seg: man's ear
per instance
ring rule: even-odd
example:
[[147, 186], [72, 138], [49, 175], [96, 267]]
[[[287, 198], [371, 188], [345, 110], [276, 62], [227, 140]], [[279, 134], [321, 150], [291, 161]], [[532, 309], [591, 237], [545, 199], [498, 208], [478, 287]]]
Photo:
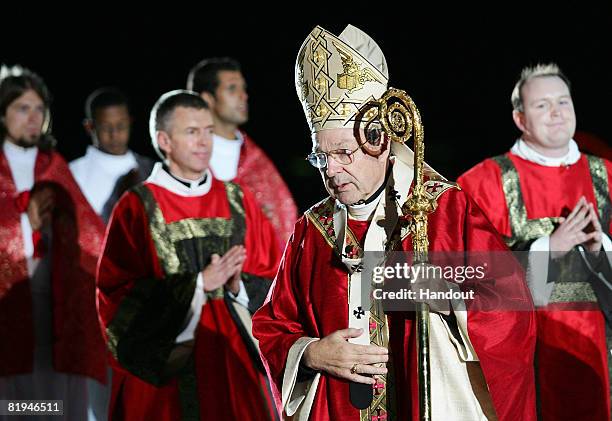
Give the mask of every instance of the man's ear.
[[391, 140], [386, 133], [383, 132], [381, 136], [380, 150], [378, 159], [384, 161], [388, 160], [388, 159], [390, 152], [391, 144]]
[[522, 132], [526, 132], [525, 121], [525, 117], [524, 112], [519, 111], [517, 110], [513, 110], [512, 115], [514, 122], [517, 127]]
[[85, 130], [89, 136], [93, 136], [95, 131], [95, 128], [93, 120], [88, 118], [85, 118], [82, 123]]
[[215, 107], [215, 98], [211, 93], [203, 91], [203, 92], [200, 93], [200, 97], [208, 104], [211, 109]]
[[172, 149], [171, 146], [171, 142], [170, 138], [166, 132], [161, 130], [160, 130], [156, 132], [157, 145], [158, 144], [160, 150], [162, 150], [167, 157], [168, 154]]

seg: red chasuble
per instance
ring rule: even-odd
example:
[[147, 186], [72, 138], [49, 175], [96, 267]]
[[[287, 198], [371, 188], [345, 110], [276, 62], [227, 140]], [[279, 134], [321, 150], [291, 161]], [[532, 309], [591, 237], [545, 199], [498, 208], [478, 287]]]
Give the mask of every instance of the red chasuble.
[[199, 272], [208, 264], [213, 253], [224, 254], [233, 244], [245, 244], [247, 254], [242, 278], [250, 298], [249, 307], [261, 304], [277, 268], [280, 257], [273, 230], [250, 195], [234, 184], [213, 180], [210, 191], [204, 195], [192, 197], [181, 196], [163, 187], [147, 182], [124, 195], [113, 212], [98, 273], [99, 305], [115, 367], [110, 413], [113, 419], [134, 421], [179, 420], [274, 420], [277, 415], [264, 370], [253, 343], [246, 340], [244, 327], [236, 317], [227, 292], [221, 288], [208, 294], [195, 334], [195, 343], [187, 362], [168, 372], [169, 355], [177, 350], [176, 338], [184, 328]]
[[[575, 164], [567, 166], [547, 167], [523, 159], [511, 153], [485, 160], [459, 178], [459, 183], [475, 200], [509, 245], [517, 250], [529, 249], [528, 242], [552, 233], [555, 227], [553, 218], [567, 215], [582, 196], [596, 207], [605, 233], [611, 233], [609, 185], [611, 181], [612, 164], [608, 161], [583, 154]], [[594, 294], [586, 279], [563, 280], [560, 276], [556, 281], [549, 304], [537, 310], [537, 348], [536, 360], [540, 415], [542, 420], [608, 420], [610, 411], [608, 368], [604, 318], [598, 308]]]
[[[79, 374], [94, 378], [101, 382], [105, 382], [105, 350], [96, 309], [95, 292], [95, 268], [102, 240], [104, 227], [100, 219], [89, 205], [79, 189], [62, 157], [55, 152], [47, 153], [38, 151], [35, 166], [35, 189], [46, 185], [55, 191], [55, 208], [52, 221], [51, 276], [54, 345], [53, 350], [53, 367], [57, 372]], [[0, 151], [0, 336], [0, 375], [4, 376], [32, 372], [34, 336], [31, 290], [24, 249], [23, 235], [20, 222], [20, 215], [27, 207], [27, 201], [20, 200], [4, 153]]]
[[[281, 390], [287, 356], [291, 347], [301, 336], [322, 338], [338, 330], [348, 328], [348, 273], [346, 267], [309, 217], [304, 216], [298, 221], [285, 253], [270, 299], [254, 316], [253, 334], [259, 339], [262, 354], [267, 362], [274, 385]], [[535, 420], [535, 397], [533, 383], [533, 355], [535, 340], [535, 325], [529, 292], [520, 274], [513, 272], [496, 279], [483, 280], [473, 303], [468, 305], [468, 326], [469, 336], [480, 361], [495, 409], [500, 420]], [[431, 251], [506, 250], [506, 246], [479, 209], [461, 191], [451, 190], [439, 198], [438, 210], [429, 217], [428, 233]], [[418, 420], [418, 414], [414, 312], [388, 312], [390, 353], [393, 360], [397, 420]], [[349, 382], [323, 373], [318, 388], [309, 418], [318, 421], [337, 420], [358, 421], [361, 413], [349, 402]], [[471, 307], [485, 304], [480, 300], [513, 300], [522, 304], [523, 311], [502, 311], [491, 305], [489, 311], [470, 311]], [[310, 209], [323, 227], [333, 231], [332, 219], [333, 201], [328, 199]], [[349, 221], [349, 227], [358, 239], [364, 235], [367, 227], [361, 222]], [[412, 250], [411, 240], [409, 236], [403, 243], [401, 249]]]
[[281, 252], [285, 247], [286, 243], [290, 236], [297, 217], [297, 208], [290, 191], [275, 166], [265, 153], [245, 132], [241, 132], [244, 139], [244, 143], [241, 149], [237, 175], [233, 181], [247, 188], [254, 196], [257, 203], [274, 228], [278, 239]]

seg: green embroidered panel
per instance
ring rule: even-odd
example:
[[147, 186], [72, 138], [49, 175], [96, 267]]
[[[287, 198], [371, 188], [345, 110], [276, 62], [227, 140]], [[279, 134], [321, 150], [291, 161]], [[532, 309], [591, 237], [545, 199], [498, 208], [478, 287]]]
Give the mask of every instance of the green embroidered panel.
[[528, 219], [525, 204], [520, 186], [519, 177], [518, 173], [511, 160], [506, 155], [501, 155], [496, 157], [492, 158], [500, 167], [502, 175], [502, 185], [508, 209], [512, 235], [506, 242], [511, 249], [517, 243], [536, 239], [540, 237], [549, 235], [555, 230], [555, 224], [559, 219], [554, 217], [535, 219]]
[[[505, 239], [509, 247], [552, 234], [560, 218], [556, 217], [535, 219], [528, 219], [525, 204], [520, 186], [519, 174], [509, 157], [503, 155], [492, 158], [501, 169], [502, 185], [509, 213], [512, 236]], [[585, 270], [579, 255], [571, 251], [564, 258], [557, 261], [559, 271], [549, 302], [596, 302], [596, 296], [590, 284], [584, 282], [589, 276]], [[610, 209], [607, 172], [603, 160], [597, 157], [587, 156], [599, 213], [602, 223], [605, 227], [609, 227]]]
[[610, 194], [607, 170], [603, 159], [595, 156], [587, 155], [591, 176], [593, 181], [594, 191], [597, 203], [598, 211], [604, 232], [608, 232], [610, 225], [612, 214], [612, 207], [610, 199]]
[[177, 337], [181, 330], [195, 289], [197, 275], [191, 274], [171, 275], [164, 279], [140, 279], [122, 301], [107, 331], [111, 353], [124, 367], [137, 376], [155, 385], [161, 385], [168, 380], [162, 374]]
[[[143, 184], [132, 189], [141, 200], [148, 218], [149, 227], [158, 258], [165, 275], [163, 279], [139, 279], [121, 302], [115, 315], [107, 330], [110, 350], [121, 365], [137, 376], [155, 385], [161, 385], [170, 380], [165, 372], [169, 357], [176, 345], [174, 341], [183, 328], [194, 292], [198, 274], [210, 261], [210, 256], [215, 253], [222, 255], [233, 245], [243, 244], [246, 229], [242, 189], [233, 183], [225, 183], [230, 209], [231, 219], [211, 218], [204, 219], [190, 218], [167, 224], [151, 191]], [[192, 361], [178, 374], [183, 420], [198, 420], [199, 416], [194, 366]], [[223, 287], [207, 293], [208, 299], [223, 299]]]

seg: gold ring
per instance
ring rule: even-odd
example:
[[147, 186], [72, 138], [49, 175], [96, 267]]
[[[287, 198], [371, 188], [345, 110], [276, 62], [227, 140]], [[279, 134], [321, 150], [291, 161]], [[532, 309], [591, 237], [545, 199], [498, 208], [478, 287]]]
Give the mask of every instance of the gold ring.
[[351, 374], [356, 374], [356, 368], [358, 364], [357, 363], [353, 365], [350, 370]]

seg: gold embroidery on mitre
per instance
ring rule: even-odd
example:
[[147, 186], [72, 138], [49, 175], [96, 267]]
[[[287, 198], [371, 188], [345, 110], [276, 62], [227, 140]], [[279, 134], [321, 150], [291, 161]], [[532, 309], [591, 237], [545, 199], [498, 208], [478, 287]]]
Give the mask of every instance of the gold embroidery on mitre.
[[298, 64], [296, 67], [296, 77], [297, 75], [296, 84], [298, 87], [298, 96], [301, 101], [305, 101], [309, 94], [308, 82], [304, 78], [304, 70], [302, 64], [304, 59], [305, 51], [303, 50], [298, 58]]
[[343, 73], [337, 74], [337, 83], [339, 88], [348, 90], [349, 93], [362, 89], [366, 82], [371, 81], [373, 82], [386, 83], [386, 81], [382, 80], [369, 68], [361, 69], [362, 64], [356, 61], [348, 49], [344, 48], [340, 43], [332, 42], [332, 43], [339, 53], [342, 61]]
[[[295, 80], [297, 94], [302, 104], [308, 124], [312, 132], [328, 129], [347, 127], [352, 128], [355, 120], [359, 114], [363, 106], [379, 98], [387, 89], [387, 80], [386, 67], [377, 68], [370, 60], [371, 56], [364, 56], [351, 45], [320, 27], [316, 27], [308, 36], [301, 47], [296, 61]], [[378, 47], [374, 50], [375, 62], [385, 59]], [[364, 40], [370, 39], [365, 33], [361, 35]], [[374, 115], [371, 111], [367, 117]]]

